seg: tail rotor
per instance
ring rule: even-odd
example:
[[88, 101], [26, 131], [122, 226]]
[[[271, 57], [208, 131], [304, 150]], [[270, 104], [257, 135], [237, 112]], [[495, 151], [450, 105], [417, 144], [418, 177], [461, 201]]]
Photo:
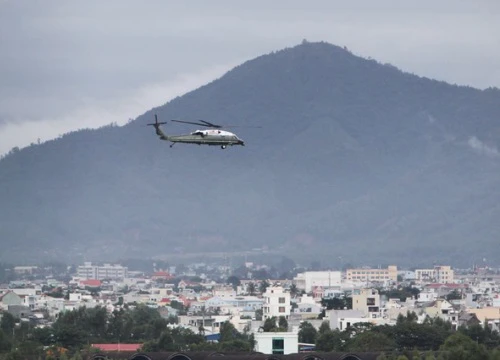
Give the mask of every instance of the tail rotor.
[[161, 125], [168, 123], [166, 122], [158, 122], [158, 118], [156, 113], [155, 115], [155, 122], [153, 123], [148, 123], [147, 126], [155, 126], [153, 127], [157, 128]]

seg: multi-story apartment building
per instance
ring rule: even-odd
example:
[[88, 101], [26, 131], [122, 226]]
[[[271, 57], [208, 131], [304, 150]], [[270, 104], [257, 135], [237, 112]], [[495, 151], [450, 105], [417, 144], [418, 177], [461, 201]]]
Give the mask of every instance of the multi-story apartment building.
[[263, 310], [263, 320], [266, 320], [268, 318], [284, 316], [285, 318], [289, 317], [291, 309], [290, 297], [290, 293], [284, 291], [281, 286], [272, 286], [267, 288], [266, 292], [263, 295], [264, 303], [262, 308]]
[[415, 269], [415, 276], [417, 281], [424, 282], [447, 283], [454, 283], [454, 272], [450, 266], [434, 266], [434, 269]]
[[122, 279], [128, 276], [128, 268], [120, 265], [114, 264], [105, 264], [101, 266], [94, 265], [90, 262], [85, 262], [83, 266], [78, 266], [77, 271], [77, 276], [84, 279], [95, 279], [99, 280], [110, 279]]
[[374, 289], [354, 289], [352, 295], [352, 310], [356, 310], [360, 311], [366, 315], [368, 315], [372, 318], [376, 318], [379, 317], [380, 311], [380, 296], [378, 290]]
[[299, 290], [303, 290], [307, 293], [310, 293], [314, 287], [321, 287], [326, 288], [338, 286], [341, 284], [341, 271], [309, 271], [302, 273], [298, 273], [296, 277], [293, 280], [295, 284]]
[[397, 281], [397, 266], [391, 265], [386, 269], [377, 269], [365, 268], [351, 269], [347, 269], [346, 274], [346, 279], [350, 281], [365, 282], [372, 282]]

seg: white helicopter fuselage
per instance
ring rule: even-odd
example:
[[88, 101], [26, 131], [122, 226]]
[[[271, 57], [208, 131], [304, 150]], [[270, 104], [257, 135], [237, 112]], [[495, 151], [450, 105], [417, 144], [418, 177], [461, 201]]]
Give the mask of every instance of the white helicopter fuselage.
[[[166, 122], [158, 122], [156, 115], [155, 116], [155, 123], [147, 124], [155, 127], [156, 133], [161, 140], [169, 141], [172, 142], [171, 147], [176, 143], [182, 143], [204, 145], [217, 145], [224, 149], [228, 146], [240, 145], [245, 146], [244, 141], [235, 134], [231, 132], [219, 129], [220, 128], [198, 130], [194, 131], [189, 134], [179, 135], [167, 135], [160, 129], [160, 125]], [[215, 125], [209, 123], [210, 125], [215, 126]]]

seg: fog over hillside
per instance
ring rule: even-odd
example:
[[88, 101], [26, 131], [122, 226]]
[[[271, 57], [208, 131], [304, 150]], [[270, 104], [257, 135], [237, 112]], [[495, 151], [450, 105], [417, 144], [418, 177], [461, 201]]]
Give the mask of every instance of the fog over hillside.
[[[483, 257], [490, 259], [500, 256], [500, 90], [484, 90], [452, 85], [400, 71], [394, 66], [355, 56], [346, 49], [325, 43], [306, 43], [258, 57], [239, 66], [213, 82], [151, 110], [123, 127], [109, 126], [95, 130], [79, 130], [52, 141], [22, 149], [0, 160], [0, 228], [1, 260], [35, 261], [40, 259], [111, 260], [127, 257], [171, 256], [194, 252], [233, 252], [265, 247], [298, 260], [316, 257], [326, 264], [341, 258], [354, 264], [452, 262], [456, 265], [468, 265]], [[227, 148], [177, 144], [172, 148], [158, 139], [150, 127], [143, 126], [153, 120], [155, 112], [161, 121], [202, 119], [223, 124], [259, 126], [263, 128], [235, 128], [237, 134], [245, 140], [246, 147]], [[163, 129], [170, 134], [188, 133], [196, 128], [169, 122]]]

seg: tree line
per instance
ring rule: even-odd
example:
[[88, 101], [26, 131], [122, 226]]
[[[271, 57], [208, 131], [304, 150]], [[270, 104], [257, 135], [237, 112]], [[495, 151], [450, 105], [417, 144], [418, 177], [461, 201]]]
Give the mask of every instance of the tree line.
[[[28, 322], [21, 322], [8, 312], [4, 313], [0, 322], [0, 360], [15, 360], [33, 356], [48, 357], [50, 349], [64, 349], [63, 356], [79, 358], [82, 351], [91, 351], [91, 343], [142, 343], [142, 351], [240, 351], [249, 352], [254, 349], [255, 341], [248, 328], [242, 332], [237, 331], [231, 323], [227, 322], [221, 325], [220, 336], [216, 342], [210, 341], [205, 337], [204, 328], [200, 327], [197, 332], [181, 327], [167, 326], [178, 322], [175, 317], [163, 318], [157, 310], [143, 304], [114, 311], [110, 313], [104, 307], [82, 308], [60, 313], [57, 319], [50, 327], [36, 327]], [[374, 325], [370, 323], [357, 323], [342, 331], [330, 328], [329, 322], [323, 322], [318, 331], [310, 322], [304, 322], [300, 325], [299, 342], [315, 344], [316, 352], [381, 352], [380, 359], [400, 359], [402, 355], [410, 359], [483, 359], [500, 360], [500, 334], [486, 326], [474, 325], [453, 330], [451, 324], [439, 318], [428, 318], [422, 323], [418, 323], [416, 313], [409, 313], [405, 316], [400, 315], [395, 325]], [[262, 330], [267, 332], [286, 331], [289, 326], [285, 317], [267, 319], [263, 324]]]
[[451, 323], [438, 318], [428, 318], [422, 323], [417, 323], [417, 317], [415, 313], [408, 313], [406, 317], [400, 314], [395, 325], [374, 325], [370, 323], [357, 323], [342, 331], [336, 329], [332, 330], [328, 322], [323, 322], [318, 331], [310, 322], [304, 322], [300, 325], [299, 336], [299, 342], [315, 344], [316, 351], [323, 352], [335, 351], [340, 352], [381, 352], [380, 359], [405, 359], [399, 357], [404, 356], [410, 359], [459, 359], [489, 359], [500, 360], [500, 336], [498, 332], [492, 330], [487, 326], [475, 325], [467, 327], [461, 327], [456, 331], [452, 329]]
[[205, 340], [204, 329], [200, 327], [198, 332], [180, 327], [171, 327], [167, 325], [177, 323], [178, 319], [172, 315], [167, 318], [162, 317], [158, 311], [147, 306], [142, 304], [113, 311], [109, 313], [106, 308], [101, 306], [90, 308], [82, 307], [71, 311], [61, 312], [52, 326], [36, 327], [29, 322], [20, 321], [8, 312], [4, 313], [0, 322], [0, 360], [15, 360], [31, 356], [46, 357], [49, 349], [64, 349], [64, 355], [78, 357], [82, 351], [92, 351], [91, 344], [96, 343], [142, 343], [142, 351], [199, 351], [203, 350], [226, 351], [250, 351], [254, 348], [253, 336], [247, 332], [241, 333], [236, 330], [232, 324], [226, 323], [221, 326], [219, 342], [215, 343]]

